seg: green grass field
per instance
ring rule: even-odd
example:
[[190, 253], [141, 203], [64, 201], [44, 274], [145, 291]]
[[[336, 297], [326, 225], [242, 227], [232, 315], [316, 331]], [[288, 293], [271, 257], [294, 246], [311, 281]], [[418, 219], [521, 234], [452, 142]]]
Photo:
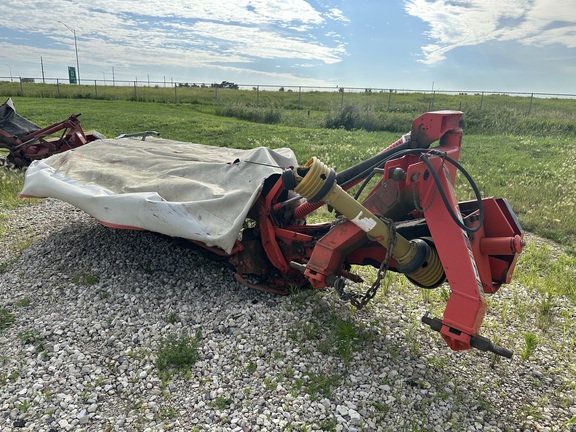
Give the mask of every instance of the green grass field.
[[[146, 86], [141, 83], [131, 86], [104, 86], [102, 82], [91, 85], [44, 84], [0, 82], [0, 96], [79, 100], [83, 99], [100, 100], [150, 102], [165, 104], [177, 104], [196, 105], [208, 108], [209, 113], [217, 110], [220, 114], [246, 119], [303, 127], [322, 127], [328, 124], [343, 126], [339, 121], [348, 120], [346, 126], [364, 130], [402, 132], [411, 120], [424, 112], [433, 110], [454, 109], [466, 112], [467, 132], [471, 134], [556, 136], [561, 135], [576, 136], [576, 103], [574, 99], [562, 98], [550, 98], [496, 94], [449, 94], [366, 90], [361, 92], [342, 89], [331, 91], [306, 91], [300, 88], [291, 88], [286, 91], [279, 91], [279, 87], [265, 87], [248, 90], [237, 90], [226, 88], [196, 87]], [[344, 120], [341, 115], [342, 108], [352, 108]]]
[[[338, 171], [357, 163], [378, 152], [398, 138], [399, 132], [334, 129], [326, 128], [324, 123], [340, 114], [330, 110], [309, 114], [301, 110], [281, 110], [280, 119], [273, 124], [237, 119], [242, 115], [229, 116], [223, 105], [182, 104], [107, 100], [52, 98], [28, 98], [14, 97], [17, 112], [43, 127], [64, 119], [73, 113], [81, 113], [84, 130], [95, 129], [109, 137], [125, 133], [156, 129], [162, 137], [211, 145], [244, 148], [263, 146], [272, 148], [291, 147], [302, 164], [313, 155]], [[576, 195], [575, 156], [576, 140], [572, 132], [560, 128], [556, 134], [533, 135], [513, 133], [469, 134], [466, 128], [462, 148], [461, 162], [474, 178], [484, 196], [504, 197], [508, 199], [526, 230], [562, 245], [568, 253], [567, 259], [576, 262]], [[0, 198], [2, 207], [10, 207], [18, 204], [16, 194], [20, 187], [21, 177], [13, 173], [3, 173], [0, 185]], [[404, 111], [394, 120], [402, 132], [409, 131], [412, 120], [424, 111], [411, 115]], [[460, 199], [472, 198], [471, 191], [460, 176], [456, 191]], [[553, 107], [547, 115], [551, 117], [558, 107]], [[238, 106], [233, 103], [232, 111], [238, 113]], [[575, 115], [568, 110], [564, 118]], [[361, 108], [353, 114], [363, 113]], [[547, 128], [554, 129], [552, 122]], [[239, 109], [246, 111], [246, 105]]]

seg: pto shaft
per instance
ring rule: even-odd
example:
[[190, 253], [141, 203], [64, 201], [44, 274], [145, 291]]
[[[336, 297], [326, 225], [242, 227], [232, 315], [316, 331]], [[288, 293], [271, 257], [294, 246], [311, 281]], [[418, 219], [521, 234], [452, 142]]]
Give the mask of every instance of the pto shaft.
[[[335, 181], [335, 172], [313, 156], [303, 167], [285, 171], [282, 177], [284, 188], [293, 190], [300, 195], [308, 199], [310, 203], [321, 201], [328, 203], [340, 213], [385, 247], [389, 247], [391, 232], [386, 224], [343, 190]], [[396, 264], [396, 269], [406, 275], [420, 286], [431, 288], [444, 281], [445, 275], [438, 255], [435, 250], [422, 240], [409, 240], [396, 233], [396, 240], [392, 251]]]

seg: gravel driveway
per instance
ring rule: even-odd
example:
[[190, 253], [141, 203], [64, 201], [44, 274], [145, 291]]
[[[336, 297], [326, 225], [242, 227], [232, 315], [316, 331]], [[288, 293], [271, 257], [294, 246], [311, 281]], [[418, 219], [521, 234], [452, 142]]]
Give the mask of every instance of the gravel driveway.
[[[62, 202], [49, 199], [8, 212], [11, 228], [2, 239], [0, 283], [0, 307], [15, 320], [0, 331], [0, 431], [24, 430], [35, 431], [156, 431], [305, 431], [326, 430], [349, 431], [505, 431], [509, 430], [576, 431], [576, 312], [573, 304], [560, 298], [554, 302], [553, 324], [545, 332], [536, 325], [537, 300], [533, 292], [513, 282], [489, 301], [488, 315], [483, 328], [484, 334], [516, 352], [512, 361], [477, 351], [452, 352], [435, 332], [420, 324], [420, 317], [433, 306], [415, 289], [398, 282], [367, 309], [357, 312], [339, 301], [333, 291], [307, 292], [280, 297], [238, 286], [226, 264], [211, 262], [179, 242], [153, 233], [115, 230], [104, 227], [85, 214]], [[161, 343], [171, 335], [199, 335], [198, 360], [184, 372], [161, 373], [155, 364]], [[522, 358], [527, 331], [536, 334], [539, 340], [533, 355]]]

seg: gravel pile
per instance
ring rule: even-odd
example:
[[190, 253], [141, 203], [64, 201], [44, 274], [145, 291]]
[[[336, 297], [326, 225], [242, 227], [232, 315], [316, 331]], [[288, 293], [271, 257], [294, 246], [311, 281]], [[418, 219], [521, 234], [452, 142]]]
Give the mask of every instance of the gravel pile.
[[[505, 287], [491, 299], [483, 333], [516, 352], [512, 361], [475, 351], [452, 352], [435, 332], [419, 323], [426, 309], [441, 311], [415, 290], [397, 281], [366, 310], [356, 311], [339, 301], [333, 291], [307, 292], [281, 297], [248, 289], [234, 282], [232, 272], [225, 264], [209, 261], [178, 241], [151, 233], [108, 229], [67, 204], [50, 199], [9, 212], [10, 229], [2, 238], [0, 286], [0, 306], [7, 325], [0, 329], [0, 430], [57, 431], [167, 431], [307, 431], [324, 430], [347, 431], [403, 430], [410, 431], [504, 431], [509, 430], [576, 431], [575, 305], [560, 298], [554, 302], [553, 323], [545, 331], [536, 325], [537, 295], [517, 284]], [[197, 361], [184, 371], [160, 371], [156, 362], [165, 342], [176, 335], [195, 337], [199, 342]], [[540, 339], [533, 354], [522, 360], [527, 331]], [[7, 313], [15, 322], [6, 322]]]

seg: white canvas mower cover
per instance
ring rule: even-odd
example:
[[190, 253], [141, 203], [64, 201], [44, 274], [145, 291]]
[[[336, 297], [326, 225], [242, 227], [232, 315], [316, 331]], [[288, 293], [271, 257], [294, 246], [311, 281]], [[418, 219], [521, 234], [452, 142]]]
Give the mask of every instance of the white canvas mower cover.
[[250, 150], [244, 150], [207, 146], [152, 137], [147, 137], [144, 141], [138, 138], [120, 138], [100, 140], [31, 164], [27, 171], [22, 197], [53, 197], [69, 203], [83, 210], [107, 226], [132, 229], [142, 229], [202, 242], [209, 246], [217, 246], [230, 254], [247, 214], [259, 195], [265, 179], [282, 171], [281, 167], [296, 166], [297, 162], [293, 152], [286, 148], [274, 150], [261, 147]]

